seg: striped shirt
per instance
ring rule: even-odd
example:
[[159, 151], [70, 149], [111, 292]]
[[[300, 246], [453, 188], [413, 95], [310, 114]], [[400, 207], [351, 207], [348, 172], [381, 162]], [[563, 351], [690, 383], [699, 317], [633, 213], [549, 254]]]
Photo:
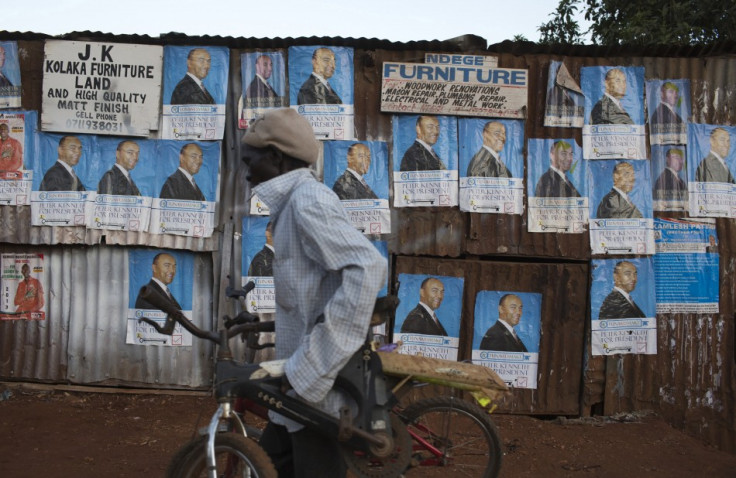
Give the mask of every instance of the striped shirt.
[[[386, 278], [387, 264], [375, 247], [348, 221], [340, 201], [333, 191], [317, 180], [309, 169], [301, 168], [274, 178], [255, 187], [254, 192], [269, 207], [273, 226], [273, 244], [275, 251], [273, 267], [276, 301], [275, 324], [276, 331], [275, 351], [277, 359], [287, 359], [285, 367], [286, 375], [297, 394], [324, 411], [337, 417], [340, 407], [348, 403], [341, 393], [330, 391], [338, 372], [365, 340], [375, 300]], [[273, 423], [286, 425], [290, 431], [297, 431], [302, 426], [271, 412]]]

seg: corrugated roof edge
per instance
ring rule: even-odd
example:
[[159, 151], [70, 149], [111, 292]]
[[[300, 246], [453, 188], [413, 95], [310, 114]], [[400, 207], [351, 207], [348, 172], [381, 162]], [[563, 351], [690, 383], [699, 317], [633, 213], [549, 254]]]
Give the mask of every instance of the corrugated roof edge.
[[488, 46], [487, 51], [494, 53], [509, 53], [519, 56], [527, 54], [538, 54], [561, 55], [572, 57], [606, 57], [629, 56], [656, 57], [704, 57], [720, 55], [736, 55], [736, 41], [726, 41], [703, 45], [575, 45], [553, 44], [541, 44], [529, 41], [517, 41], [505, 40], [505, 41]]
[[235, 48], [281, 48], [293, 46], [321, 44], [331, 46], [347, 46], [362, 49], [459, 51], [465, 51], [470, 49], [485, 50], [487, 46], [487, 41], [481, 37], [474, 35], [465, 35], [446, 40], [427, 40], [404, 42], [395, 42], [373, 38], [323, 37], [249, 38], [242, 37], [202, 36], [193, 36], [177, 32], [162, 33], [157, 37], [146, 35], [129, 35], [87, 31], [79, 32], [71, 32], [61, 35], [54, 36], [41, 33], [0, 31], [0, 40], [23, 40], [28, 41], [53, 39], [66, 40], [111, 41], [123, 43], [166, 44], [174, 45], [187, 44], [202, 44]]

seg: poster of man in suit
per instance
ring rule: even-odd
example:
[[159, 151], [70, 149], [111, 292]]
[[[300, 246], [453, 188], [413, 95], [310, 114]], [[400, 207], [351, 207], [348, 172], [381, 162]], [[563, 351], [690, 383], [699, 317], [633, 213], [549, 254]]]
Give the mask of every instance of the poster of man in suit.
[[149, 231], [158, 234], [172, 234], [196, 237], [208, 237], [213, 233], [215, 204], [219, 181], [220, 142], [186, 142], [161, 140], [158, 145], [160, 155], [155, 165], [156, 175], [154, 190], [158, 196], [153, 198], [151, 220]]
[[459, 206], [462, 211], [481, 213], [510, 214], [521, 214], [523, 209], [523, 178], [524, 162], [523, 155], [524, 133], [523, 120], [514, 120], [463, 118], [458, 120], [459, 166]]
[[592, 332], [591, 343], [593, 355], [636, 354], [656, 354], [656, 314], [653, 259], [649, 257], [632, 259], [601, 259], [593, 260], [591, 295], [591, 306]]
[[398, 294], [400, 302], [396, 312], [393, 334], [394, 343], [401, 342], [400, 352], [411, 355], [420, 354], [424, 356], [457, 361], [457, 348], [459, 343], [460, 321], [462, 306], [463, 286], [464, 282], [463, 278], [433, 275], [403, 273], [398, 275], [400, 284]]
[[529, 232], [582, 233], [586, 232], [589, 216], [587, 190], [587, 162], [582, 157], [582, 150], [573, 138], [559, 139], [529, 139], [527, 143], [528, 159], [527, 163], [528, 227]]
[[687, 147], [683, 145], [652, 145], [651, 147], [651, 168], [653, 183], [653, 207], [655, 211], [686, 211], [688, 203], [687, 171], [685, 165]]
[[229, 62], [229, 49], [225, 47], [181, 46], [166, 45], [164, 51], [163, 120], [162, 138], [185, 141], [196, 140], [217, 140], [222, 139], [224, 131]]
[[316, 45], [312, 46], [291, 46], [288, 51], [289, 98], [291, 107], [307, 118], [312, 125], [317, 139], [352, 140], [354, 136], [353, 49], [349, 47]]
[[14, 41], [4, 41], [0, 43], [0, 108], [21, 108], [21, 79], [17, 43]]
[[5, 253], [0, 256], [0, 262], [2, 273], [0, 277], [0, 287], [2, 294], [0, 301], [0, 320], [46, 320], [46, 304], [48, 299], [45, 291], [49, 288], [45, 286], [46, 278], [44, 270], [44, 254], [14, 253]]
[[604, 66], [606, 67], [581, 67], [581, 84], [585, 99], [585, 123], [583, 127], [583, 158], [592, 160], [605, 159], [647, 159], [644, 108], [644, 67]]
[[690, 79], [668, 79], [664, 80], [646, 80], [646, 94], [650, 140], [651, 145], [663, 145], [668, 144], [683, 145], [687, 144], [687, 124], [691, 114]]
[[86, 135], [69, 135], [38, 133], [39, 151], [38, 157], [33, 163], [33, 178], [31, 200], [32, 226], [84, 226], [86, 222], [85, 208], [89, 193], [88, 187], [93, 190], [99, 178], [96, 174], [96, 165], [98, 164], [97, 137]]
[[242, 222], [242, 235], [241, 286], [251, 281], [255, 282], [255, 287], [246, 298], [247, 310], [252, 313], [275, 313], [275, 292], [273, 280], [273, 264], [275, 257], [275, 252], [273, 245], [272, 224], [269, 216], [245, 216]]
[[736, 174], [736, 127], [723, 125], [698, 124], [690, 123], [688, 127], [687, 174], [690, 187], [689, 196], [689, 214], [694, 217], [736, 217], [736, 191], [734, 187]]
[[148, 229], [150, 218], [156, 171], [155, 166], [158, 159], [158, 140], [128, 139], [109, 137], [99, 137], [96, 143], [98, 161], [94, 166], [96, 180], [90, 185], [90, 189], [95, 188], [96, 192], [91, 195], [87, 210], [87, 227], [94, 229], [125, 230], [130, 231], [144, 231]]
[[391, 233], [390, 213], [388, 200], [389, 192], [388, 148], [386, 142], [331, 141], [324, 143], [324, 183], [334, 191], [340, 199], [352, 223], [365, 234], [374, 235]]
[[393, 155], [394, 207], [431, 207], [456, 206], [458, 202], [458, 167], [457, 118], [449, 116], [409, 115], [396, 115], [392, 117], [393, 137]]
[[477, 293], [475, 302], [472, 350], [473, 363], [493, 368], [508, 385], [520, 388], [537, 388], [537, 374], [539, 351], [542, 295], [537, 293], [514, 291], [496, 291], [482, 290]]
[[37, 122], [37, 113], [32, 111], [15, 111], [0, 113], [0, 204], [7, 205], [30, 205], [32, 182], [32, 164], [37, 160], [35, 131]]
[[284, 54], [284, 50], [258, 50], [241, 54], [241, 77], [242, 91], [239, 126], [242, 130], [247, 128], [249, 122], [269, 109], [288, 106], [287, 81]]
[[[155, 249], [130, 249], [129, 254], [128, 311], [126, 344], [153, 346], [192, 346], [192, 335], [177, 324], [172, 336], [159, 334], [150, 325], [137, 321], [141, 316], [155, 321], [161, 326], [165, 324], [166, 313], [155, 308], [141, 293], [141, 287], [147, 286], [167, 300], [192, 320], [193, 300], [194, 255], [190, 252]], [[198, 318], [195, 322], [202, 328]]]
[[651, 188], [651, 173], [649, 161], [590, 161], [588, 165], [588, 184], [597, 186], [589, 190], [590, 237], [591, 249], [594, 254], [618, 255], [625, 254], [654, 254], [653, 214]]

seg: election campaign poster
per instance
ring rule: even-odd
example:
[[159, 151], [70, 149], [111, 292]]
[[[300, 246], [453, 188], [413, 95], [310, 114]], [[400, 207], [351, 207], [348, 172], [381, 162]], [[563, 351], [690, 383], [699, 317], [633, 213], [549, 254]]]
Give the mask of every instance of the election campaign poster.
[[394, 207], [417, 207], [458, 206], [458, 152], [457, 119], [449, 116], [397, 115], [392, 118], [393, 138], [393, 155]]
[[688, 181], [685, 163], [687, 147], [683, 145], [663, 145], [651, 144], [651, 170], [653, 182], [652, 194], [654, 211], [688, 211]]
[[391, 233], [389, 201], [388, 147], [385, 142], [330, 141], [324, 143], [324, 183], [334, 191], [340, 199], [351, 223], [362, 232], [370, 235]]
[[730, 144], [736, 144], [736, 127], [704, 124], [691, 124], [688, 127], [687, 170], [688, 180], [689, 214], [694, 217], [723, 217], [732, 218], [736, 217], [736, 182], [734, 175], [736, 156], [736, 148], [732, 148]]
[[458, 122], [459, 152], [459, 206], [462, 211], [482, 213], [513, 214], [520, 215], [523, 211], [523, 195], [524, 159], [523, 155], [524, 135], [524, 125], [522, 120], [496, 120], [459, 118]]
[[161, 92], [163, 50], [162, 46], [55, 40], [46, 40], [44, 51], [41, 130], [48, 131], [126, 136], [148, 136], [150, 132], [158, 129]]
[[474, 325], [472, 348], [472, 363], [492, 368], [509, 387], [537, 389], [541, 315], [542, 294], [512, 291], [492, 291], [484, 290], [477, 293], [475, 302]]
[[608, 259], [593, 260], [591, 295], [591, 339], [592, 355], [639, 354], [657, 354], [657, 336], [653, 261], [651, 257], [624, 260]]
[[[380, 298], [387, 296], [388, 292], [388, 285], [390, 274], [390, 266], [388, 244], [386, 241], [375, 240], [371, 240], [371, 242], [385, 260], [387, 267], [387, 272], [386, 281], [383, 287], [379, 291], [377, 297]], [[372, 330], [374, 337], [374, 342], [382, 345], [387, 343], [388, 339], [388, 330], [389, 324], [385, 323], [374, 326]]]
[[490, 67], [483, 56], [465, 55], [447, 55], [435, 58], [429, 56], [431, 63], [414, 63], [384, 62], [382, 66], [381, 111], [385, 112], [508, 118], [523, 119], [526, 115], [528, 90], [528, 70]]
[[393, 334], [393, 342], [401, 345], [398, 349], [400, 353], [449, 360], [457, 360], [464, 279], [456, 277], [401, 273], [398, 278], [400, 283], [398, 294], [400, 303], [396, 311]]
[[160, 189], [157, 197], [153, 198], [149, 232], [156, 234], [170, 234], [194, 237], [208, 237], [213, 234], [215, 223], [215, 209], [219, 188], [220, 142], [191, 142], [183, 143], [179, 141], [163, 140], [159, 142], [159, 156], [156, 166], [156, 176], [155, 183]]
[[593, 161], [588, 163], [588, 184], [597, 185], [589, 190], [590, 236], [592, 254], [618, 255], [627, 254], [640, 254], [647, 255], [654, 254], [653, 214], [649, 163], [644, 161]]
[[229, 51], [228, 47], [180, 46], [166, 45], [164, 49], [164, 84], [163, 91], [162, 138], [184, 141], [222, 140], [224, 132], [229, 62]]
[[288, 65], [290, 106], [307, 119], [313, 127], [316, 138], [322, 140], [354, 140], [353, 48], [348, 47], [299, 46], [288, 48]]
[[31, 199], [31, 224], [35, 226], [86, 226], [85, 207], [90, 194], [98, 180], [97, 167], [99, 163], [99, 154], [97, 148], [98, 136], [86, 135], [71, 135], [63, 136], [58, 134], [38, 133], [39, 154], [32, 164], [33, 173]]
[[37, 113], [33, 111], [0, 111], [0, 205], [30, 205], [33, 172], [29, 165], [36, 156], [37, 142], [35, 133], [37, 121]]
[[17, 42], [13, 41], [0, 41], [0, 108], [21, 108], [21, 97], [22, 89], [20, 69]]
[[589, 205], [587, 175], [587, 162], [582, 157], [582, 151], [574, 139], [528, 139], [528, 182], [527, 186], [528, 206], [528, 232], [546, 232], [580, 234], [587, 230], [589, 215]]
[[241, 78], [242, 88], [239, 112], [239, 129], [246, 129], [251, 121], [264, 113], [269, 109], [289, 106], [287, 91], [287, 79], [284, 54], [284, 50], [258, 50], [240, 54], [241, 66]]
[[646, 93], [650, 139], [651, 145], [687, 145], [687, 125], [691, 112], [690, 79], [669, 79], [667, 80], [646, 80]]
[[647, 159], [646, 146], [644, 107], [644, 67], [582, 67], [581, 72], [581, 84], [585, 96], [584, 109], [585, 113], [583, 131], [583, 154], [585, 159], [593, 160], [604, 159]]
[[246, 307], [248, 312], [261, 314], [275, 312], [275, 293], [273, 277], [273, 269], [274, 253], [272, 224], [269, 217], [259, 216], [245, 216], [242, 222], [242, 257], [241, 268], [242, 272], [241, 285], [245, 286], [249, 282], [253, 280], [255, 287], [248, 295], [246, 299]]
[[12, 320], [16, 319], [35, 320], [46, 320], [46, 297], [44, 291], [49, 289], [46, 285], [46, 275], [44, 271], [44, 254], [16, 253], [5, 253], [0, 256], [0, 267], [2, 267], [2, 274], [0, 278], [0, 287], [2, 287], [2, 299], [0, 307], [0, 320]]
[[[149, 249], [130, 249], [129, 254], [129, 296], [126, 332], [126, 344], [174, 347], [192, 345], [192, 335], [177, 322], [171, 335], [160, 334], [149, 324], [139, 321], [144, 317], [153, 321], [161, 327], [165, 325], [167, 314], [154, 306], [141, 293], [141, 287], [146, 286], [156, 293], [165, 297], [191, 321], [192, 317], [192, 308], [194, 265], [194, 255], [190, 252]], [[196, 324], [201, 328], [203, 324]]]
[[584, 103], [585, 99], [581, 88], [572, 76], [564, 63], [559, 61], [550, 61], [545, 107], [544, 125], [550, 127], [571, 127], [582, 128], [584, 123]]
[[688, 220], [668, 219], [655, 219], [655, 227], [656, 253], [654, 257], [654, 268], [656, 288], [656, 313], [685, 313], [714, 314], [719, 313], [719, 264], [718, 243], [715, 224], [715, 219]]
[[158, 159], [158, 141], [154, 140], [130, 139], [99, 137], [96, 142], [96, 156], [99, 160], [89, 167], [95, 170], [94, 177], [99, 179], [94, 183], [88, 185], [91, 190], [88, 196], [89, 201], [86, 210], [86, 223], [88, 228], [128, 231], [144, 231], [148, 230], [155, 184], [156, 166]]

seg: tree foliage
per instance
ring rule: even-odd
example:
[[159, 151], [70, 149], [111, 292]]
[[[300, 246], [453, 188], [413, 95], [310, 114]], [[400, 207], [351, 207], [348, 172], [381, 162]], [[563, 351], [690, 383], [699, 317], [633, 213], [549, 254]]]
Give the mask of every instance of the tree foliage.
[[[539, 27], [541, 43], [570, 44], [582, 43], [583, 35], [589, 32], [592, 43], [605, 45], [628, 44], [650, 45], [657, 44], [691, 45], [736, 39], [736, 2], [729, 0], [560, 0], [557, 10], [549, 15], [553, 18]], [[581, 33], [579, 23], [573, 17], [581, 6], [586, 20], [592, 23], [588, 31]]]

